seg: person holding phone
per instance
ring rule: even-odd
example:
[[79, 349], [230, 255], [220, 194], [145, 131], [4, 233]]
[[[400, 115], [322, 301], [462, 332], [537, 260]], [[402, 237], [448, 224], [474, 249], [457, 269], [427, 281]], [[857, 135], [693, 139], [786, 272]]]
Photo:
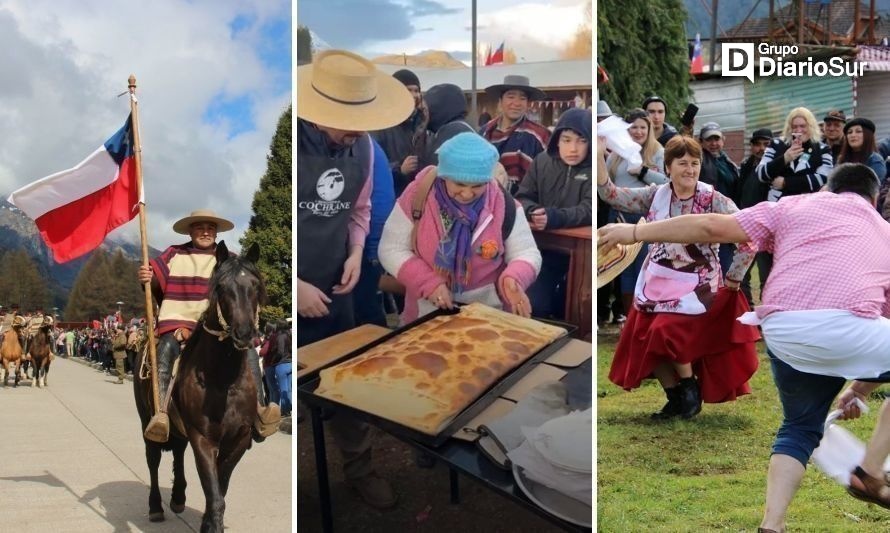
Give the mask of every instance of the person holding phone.
[[781, 197], [786, 196], [817, 192], [827, 183], [827, 179], [834, 165], [834, 161], [830, 148], [819, 140], [819, 128], [815, 118], [811, 111], [803, 107], [799, 107], [790, 111], [786, 118], [782, 136], [772, 140], [756, 170], [758, 180], [770, 186], [768, 201], [778, 201]]
[[429, 114], [422, 95], [420, 81], [416, 74], [406, 68], [393, 73], [393, 77], [402, 83], [411, 94], [414, 99], [415, 107], [411, 115], [401, 123], [395, 126], [372, 133], [372, 137], [376, 140], [385, 153], [392, 171], [396, 198], [400, 195], [416, 175], [419, 168], [419, 157], [424, 151], [427, 138], [426, 130]]

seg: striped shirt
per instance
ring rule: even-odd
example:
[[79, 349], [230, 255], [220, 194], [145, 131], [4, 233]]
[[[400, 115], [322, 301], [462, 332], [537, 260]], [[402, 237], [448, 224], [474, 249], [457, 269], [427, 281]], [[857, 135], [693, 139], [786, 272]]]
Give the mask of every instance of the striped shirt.
[[201, 315], [208, 306], [208, 290], [209, 280], [216, 264], [215, 247], [205, 250], [199, 250], [190, 243], [171, 246], [150, 262], [153, 271], [161, 292], [160, 308], [157, 321], [157, 336], [182, 328], [193, 329]]
[[515, 194], [520, 183], [537, 155], [546, 150], [550, 136], [549, 130], [543, 126], [525, 117], [506, 130], [502, 130], [497, 127], [501, 117], [497, 117], [484, 126], [481, 132], [482, 136], [496, 147], [500, 155], [499, 161], [504, 167], [509, 177], [511, 194]]

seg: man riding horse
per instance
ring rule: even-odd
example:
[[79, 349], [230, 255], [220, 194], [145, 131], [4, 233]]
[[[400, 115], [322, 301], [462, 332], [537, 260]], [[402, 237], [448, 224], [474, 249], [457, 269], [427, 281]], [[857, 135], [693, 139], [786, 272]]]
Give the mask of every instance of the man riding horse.
[[[138, 276], [140, 284], [151, 282], [152, 293], [159, 306], [156, 331], [158, 337], [157, 354], [157, 373], [159, 396], [161, 402], [160, 411], [151, 418], [144, 432], [145, 439], [162, 443], [168, 441], [170, 424], [167, 412], [170, 398], [171, 373], [175, 362], [200, 317], [208, 306], [208, 283], [216, 263], [215, 253], [217, 232], [233, 230], [234, 224], [209, 210], [197, 210], [173, 224], [173, 230], [177, 233], [190, 236], [190, 242], [169, 247], [161, 254], [150, 261], [150, 266], [140, 266]], [[248, 352], [248, 360], [257, 388], [257, 416], [254, 426], [254, 440], [260, 442], [276, 431], [281, 418], [279, 406], [273, 402], [265, 405], [257, 351], [251, 348]]]

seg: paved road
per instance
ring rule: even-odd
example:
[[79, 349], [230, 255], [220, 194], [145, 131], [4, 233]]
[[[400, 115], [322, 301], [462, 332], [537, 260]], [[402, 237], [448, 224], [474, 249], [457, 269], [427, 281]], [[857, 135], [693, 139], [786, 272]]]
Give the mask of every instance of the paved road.
[[[24, 381], [16, 388], [0, 389], [0, 531], [35, 532], [180, 532], [199, 531], [205, 501], [190, 447], [186, 452], [187, 504], [184, 513], [175, 516], [167, 507], [172, 481], [172, 455], [164, 453], [159, 476], [167, 521], [152, 524], [148, 520], [148, 472], [131, 382], [116, 386], [114, 378], [73, 360], [55, 359], [49, 378], [49, 388], [31, 388], [29, 379]], [[277, 433], [247, 452], [234, 472], [229, 490], [225, 520], [227, 532], [291, 532], [291, 436]]]

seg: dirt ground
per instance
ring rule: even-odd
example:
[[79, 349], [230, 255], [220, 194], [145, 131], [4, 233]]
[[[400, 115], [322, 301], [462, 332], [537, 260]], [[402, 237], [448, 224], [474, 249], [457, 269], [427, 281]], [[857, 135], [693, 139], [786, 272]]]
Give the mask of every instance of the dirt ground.
[[[373, 442], [373, 462], [378, 473], [392, 483], [399, 496], [399, 502], [393, 510], [380, 512], [366, 505], [344, 485], [339, 454], [328, 431], [325, 432], [328, 452], [329, 474], [335, 532], [432, 532], [541, 533], [562, 531], [538, 516], [464, 476], [460, 476], [461, 503], [455, 506], [450, 503], [449, 478], [448, 471], [441, 463], [431, 470], [423, 470], [415, 466], [413, 448], [377, 429]], [[321, 521], [311, 424], [308, 415], [305, 421], [297, 425], [297, 529], [302, 532], [321, 532]]]

